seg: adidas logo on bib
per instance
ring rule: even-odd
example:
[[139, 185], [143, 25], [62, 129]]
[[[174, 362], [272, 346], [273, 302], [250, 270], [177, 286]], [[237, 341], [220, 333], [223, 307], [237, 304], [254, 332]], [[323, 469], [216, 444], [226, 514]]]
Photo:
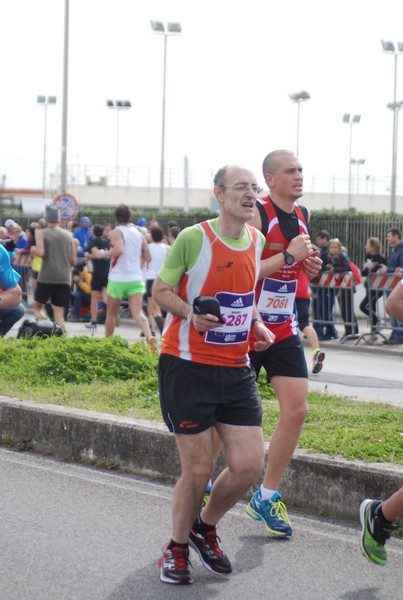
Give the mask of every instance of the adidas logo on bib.
[[285, 284], [278, 289], [278, 293], [287, 293], [288, 291], [287, 284]]
[[243, 308], [244, 306], [242, 299], [243, 298], [238, 298], [238, 299], [231, 303], [231, 307], [236, 308]]

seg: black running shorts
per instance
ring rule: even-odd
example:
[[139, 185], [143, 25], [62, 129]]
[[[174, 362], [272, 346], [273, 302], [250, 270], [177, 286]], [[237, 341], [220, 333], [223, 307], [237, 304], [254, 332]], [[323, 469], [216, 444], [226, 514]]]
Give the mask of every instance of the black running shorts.
[[244, 426], [262, 426], [262, 409], [254, 372], [250, 366], [240, 367], [231, 367], [207, 365], [181, 359], [168, 354], [160, 355], [158, 368], [160, 401], [163, 418], [169, 430], [174, 433], [191, 434], [199, 433], [213, 426], [218, 422], [231, 425]]
[[38, 281], [34, 296], [35, 301], [45, 305], [49, 299], [54, 306], [60, 307], [69, 308], [70, 304], [70, 299], [71, 287], [67, 284], [58, 284], [44, 283]]
[[253, 351], [249, 352], [251, 362], [256, 372], [257, 378], [262, 367], [265, 369], [267, 376], [267, 381], [270, 381], [273, 376], [281, 376], [297, 378], [308, 378], [307, 366], [304, 351], [299, 336], [291, 336], [271, 346], [266, 350], [261, 352]]
[[97, 291], [101, 292], [103, 288], [106, 288], [108, 283], [108, 273], [99, 272], [95, 272], [92, 274], [91, 289], [93, 291]]
[[155, 279], [149, 279], [147, 280], [146, 281], [146, 290], [144, 296], [146, 298], [152, 297], [152, 290]]

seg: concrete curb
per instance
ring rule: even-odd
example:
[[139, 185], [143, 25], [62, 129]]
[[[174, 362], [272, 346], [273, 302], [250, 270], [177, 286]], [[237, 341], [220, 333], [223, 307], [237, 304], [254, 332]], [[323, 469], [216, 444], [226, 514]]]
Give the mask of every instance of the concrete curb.
[[[21, 400], [0, 396], [0, 439], [2, 444], [70, 460], [129, 471], [135, 474], [169, 482], [175, 481], [179, 473], [179, 465], [174, 438], [162, 424], [140, 421], [129, 418]], [[323, 514], [357, 521], [357, 512], [360, 502], [367, 497], [384, 499], [403, 485], [403, 466], [387, 464], [374, 464], [338, 459], [296, 451], [281, 486], [282, 495], [288, 505], [316, 514]], [[224, 460], [221, 456], [217, 466], [217, 472], [223, 468]]]

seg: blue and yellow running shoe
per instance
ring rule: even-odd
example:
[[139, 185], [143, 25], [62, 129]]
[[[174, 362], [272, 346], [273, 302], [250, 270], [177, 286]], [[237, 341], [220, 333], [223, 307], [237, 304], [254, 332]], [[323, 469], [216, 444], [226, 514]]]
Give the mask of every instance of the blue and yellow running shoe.
[[292, 531], [285, 504], [281, 500], [281, 496], [277, 491], [270, 500], [264, 500], [261, 495], [261, 491], [257, 490], [253, 495], [249, 503], [246, 507], [247, 514], [256, 520], [263, 521], [266, 530], [269, 534], [280, 537], [289, 537], [292, 535]]

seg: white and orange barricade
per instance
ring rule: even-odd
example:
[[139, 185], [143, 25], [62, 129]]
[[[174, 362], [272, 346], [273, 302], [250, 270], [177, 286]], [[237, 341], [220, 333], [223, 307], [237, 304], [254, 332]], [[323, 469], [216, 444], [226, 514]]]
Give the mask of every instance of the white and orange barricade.
[[383, 275], [373, 274], [369, 276], [370, 289], [375, 290], [386, 292], [391, 292], [396, 286], [400, 281], [402, 276], [400, 275], [398, 276], [394, 274], [389, 274], [387, 273]]
[[345, 272], [343, 273], [322, 273], [319, 277], [316, 284], [317, 286], [338, 289], [340, 288], [345, 289], [350, 289], [354, 287], [354, 281], [353, 277], [352, 272]]
[[[348, 272], [338, 273], [322, 272], [315, 280], [310, 282], [312, 296], [313, 324], [319, 338], [323, 340], [338, 338], [338, 333], [335, 328], [336, 325], [343, 325], [346, 331], [351, 331], [351, 335], [346, 333], [343, 337], [342, 341], [348, 339], [352, 336], [356, 337], [358, 332], [358, 328], [354, 310], [354, 296], [355, 286], [353, 272]], [[336, 295], [340, 306], [340, 315], [334, 312], [335, 301]]]

